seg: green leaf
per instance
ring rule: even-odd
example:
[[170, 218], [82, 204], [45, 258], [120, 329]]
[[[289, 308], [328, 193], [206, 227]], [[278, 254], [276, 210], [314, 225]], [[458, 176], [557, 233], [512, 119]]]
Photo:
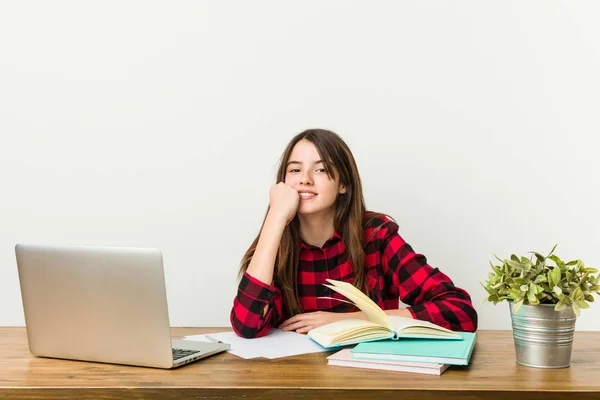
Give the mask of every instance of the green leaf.
[[[540, 294], [544, 291], [543, 287], [539, 285], [535, 285], [535, 283], [533, 286], [536, 296]], [[538, 299], [539, 301], [539, 296]]]
[[515, 254], [511, 254], [510, 259], [516, 261], [516, 262], [520, 262], [519, 256], [518, 258]]
[[544, 275], [538, 275], [535, 279], [534, 283], [537, 284], [541, 283], [542, 282], [546, 282], [547, 280], [546, 276]]
[[534, 305], [539, 304], [539, 300], [537, 298], [535, 291], [535, 286], [532, 286], [528, 292], [527, 293], [527, 297], [529, 304], [530, 304]]
[[549, 256], [553, 254], [554, 251], [558, 245], [559, 244], [555, 244], [551, 251], [550, 250]]
[[514, 289], [510, 289], [512, 290], [509, 290], [508, 294], [511, 299], [516, 302], [523, 298], [522, 292], [520, 290]]
[[583, 276], [580, 278], [580, 282], [586, 282], [589, 275], [589, 273], [585, 272]]
[[583, 272], [590, 273], [590, 274], [594, 274], [598, 272], [599, 271], [595, 268], [587, 267], [583, 269]]
[[523, 305], [524, 300], [522, 298], [521, 300], [515, 303], [515, 305], [514, 312], [517, 313], [519, 312]]
[[520, 286], [520, 291], [525, 292], [527, 292], [529, 290], [529, 286], [526, 284]]
[[576, 302], [577, 306], [581, 309], [586, 309], [590, 307], [584, 300], [577, 300]]
[[490, 264], [493, 271], [498, 275], [503, 275], [503, 273], [501, 269], [502, 268], [498, 266], [494, 266], [490, 260]]
[[562, 291], [560, 287], [556, 286], [553, 287], [553, 292], [557, 294], [558, 296], [562, 295], [563, 292]]
[[572, 306], [573, 310], [578, 317], [579, 317], [581, 313], [580, 308], [577, 303], [572, 303]]
[[542, 300], [548, 299], [551, 303], [555, 303], [553, 299], [552, 293], [543, 292], [542, 297], [539, 299]]
[[545, 261], [541, 261], [543, 262], [538, 262], [533, 266], [534, 270], [538, 272], [538, 274], [542, 271], [546, 269], [547, 269], [547, 262]]
[[585, 296], [585, 300], [589, 302], [593, 302], [595, 301], [594, 297], [590, 294], [586, 294]]
[[558, 282], [557, 283], [554, 279], [554, 274], [553, 276], [552, 271], [550, 271], [547, 275], [547, 279], [549, 287], [552, 287], [557, 286]]
[[558, 285], [561, 279], [561, 271], [559, 267], [555, 267], [550, 273], [552, 281], [555, 284], [550, 286], [553, 286]]
[[558, 295], [559, 301], [563, 302], [567, 304], [571, 304], [570, 303], [569, 297], [565, 296], [565, 294], [561, 294], [563, 295]]
[[564, 303], [559, 301], [555, 306], [555, 311], [561, 311], [566, 309], [567, 308], [567, 304]]
[[479, 282], [482, 287], [489, 293], [487, 294], [492, 294], [493, 292], [492, 290], [487, 287], [481, 282]]
[[506, 264], [507, 264], [514, 269], [519, 270], [519, 272], [522, 268], [521, 264], [519, 262], [511, 260], [506, 260]]
[[541, 262], [545, 261], [545, 257], [539, 253], [535, 252], [531, 251], [533, 252], [529, 252], [529, 253], [534, 254], [538, 261]]
[[500, 258], [495, 254], [493, 254], [495, 258], [499, 261], [504, 264], [504, 261], [506, 261]]
[[551, 255], [547, 257], [555, 262], [557, 266], [562, 266], [566, 265], [564, 263], [558, 256], [554, 255]]

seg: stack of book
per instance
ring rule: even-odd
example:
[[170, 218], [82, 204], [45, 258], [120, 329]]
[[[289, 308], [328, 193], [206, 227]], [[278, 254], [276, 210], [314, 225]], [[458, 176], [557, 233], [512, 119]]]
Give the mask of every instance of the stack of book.
[[346, 297], [367, 315], [368, 320], [350, 319], [337, 321], [312, 330], [308, 333], [309, 337], [323, 347], [332, 350], [357, 344], [353, 349], [345, 348], [328, 357], [328, 365], [410, 372], [439, 375], [451, 365], [468, 365], [476, 340], [476, 334], [467, 332], [455, 332], [426, 321], [386, 315], [384, 311], [365, 295], [349, 283], [327, 280], [332, 285], [325, 285]]
[[436, 375], [441, 375], [449, 366], [448, 364], [434, 363], [419, 363], [392, 361], [380, 359], [360, 359], [352, 357], [350, 349], [344, 349], [328, 357], [328, 365], [359, 368], [386, 370], [417, 373]]

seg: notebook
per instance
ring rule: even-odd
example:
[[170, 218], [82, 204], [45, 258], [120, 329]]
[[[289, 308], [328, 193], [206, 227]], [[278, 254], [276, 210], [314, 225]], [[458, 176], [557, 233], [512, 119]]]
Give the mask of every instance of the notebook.
[[381, 370], [387, 370], [405, 372], [426, 374], [433, 375], [440, 375], [450, 366], [446, 364], [432, 363], [421, 363], [401, 362], [382, 360], [370, 360], [353, 358], [350, 349], [344, 349], [328, 357], [328, 365]]
[[156, 249], [68, 246], [43, 246], [18, 244], [15, 249], [29, 346], [31, 353], [37, 356], [162, 368], [174, 368], [229, 349], [229, 345], [222, 343], [202, 343], [171, 339], [162, 256], [161, 252]]
[[408, 339], [400, 341], [385, 340], [381, 341], [361, 343], [351, 350], [352, 357], [357, 359], [378, 360], [383, 360], [405, 362], [416, 362], [437, 363], [455, 365], [468, 365], [476, 340], [476, 334], [468, 332], [459, 332], [464, 340], [440, 340], [418, 339]]

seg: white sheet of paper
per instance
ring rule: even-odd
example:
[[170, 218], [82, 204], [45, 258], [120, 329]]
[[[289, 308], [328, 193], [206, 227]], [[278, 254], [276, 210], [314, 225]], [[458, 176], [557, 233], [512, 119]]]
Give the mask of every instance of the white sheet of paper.
[[223, 332], [200, 335], [186, 336], [183, 340], [210, 341], [219, 341], [230, 344], [231, 348], [228, 352], [246, 359], [261, 357], [272, 359], [302, 354], [327, 351], [305, 335], [292, 332], [283, 331], [279, 329], [272, 329], [267, 335], [259, 338], [247, 339], [240, 337], [233, 332]]

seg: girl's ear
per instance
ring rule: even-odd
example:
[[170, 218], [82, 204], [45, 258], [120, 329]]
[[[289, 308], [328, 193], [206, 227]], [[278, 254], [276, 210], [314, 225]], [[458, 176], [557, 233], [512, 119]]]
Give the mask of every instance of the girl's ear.
[[344, 185], [340, 185], [339, 192], [339, 194], [345, 194], [347, 191], [346, 187]]

